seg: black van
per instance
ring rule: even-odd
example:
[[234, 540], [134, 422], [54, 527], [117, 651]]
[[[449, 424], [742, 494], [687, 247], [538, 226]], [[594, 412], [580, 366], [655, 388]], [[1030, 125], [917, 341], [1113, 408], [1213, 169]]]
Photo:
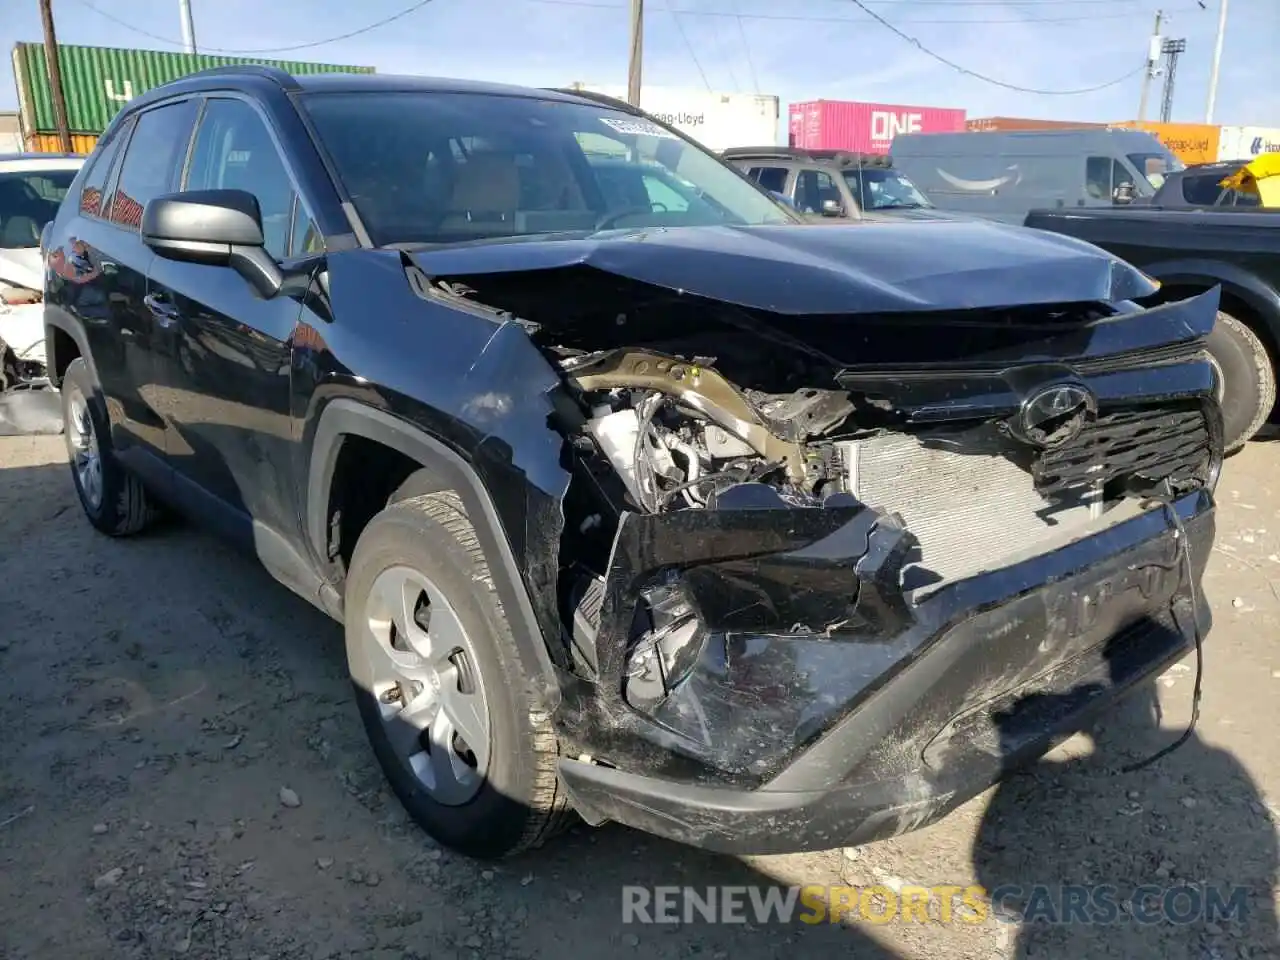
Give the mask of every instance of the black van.
[[1166, 173], [1183, 169], [1184, 165], [1149, 132], [1121, 128], [1055, 129], [1051, 130], [911, 134], [896, 136], [891, 149], [894, 164], [927, 194], [937, 208], [1021, 225], [1030, 210], [1124, 204], [1154, 196]]

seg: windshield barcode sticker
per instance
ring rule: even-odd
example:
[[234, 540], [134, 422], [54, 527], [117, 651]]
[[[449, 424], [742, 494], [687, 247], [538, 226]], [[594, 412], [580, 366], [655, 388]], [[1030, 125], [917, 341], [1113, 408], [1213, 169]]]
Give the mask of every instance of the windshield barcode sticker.
[[649, 136], [666, 139], [678, 140], [679, 137], [657, 125], [650, 122], [635, 120], [625, 120], [609, 118], [603, 118], [602, 123], [621, 134], [637, 136]]

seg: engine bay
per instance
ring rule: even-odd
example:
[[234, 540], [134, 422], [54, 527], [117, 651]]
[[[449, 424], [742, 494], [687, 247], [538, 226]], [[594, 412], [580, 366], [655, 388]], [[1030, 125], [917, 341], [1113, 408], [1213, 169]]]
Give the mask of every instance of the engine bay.
[[855, 408], [845, 392], [807, 388], [784, 395], [742, 391], [709, 365], [710, 358], [682, 359], [642, 349], [622, 349], [570, 358], [560, 365], [591, 412], [585, 427], [626, 487], [631, 507], [649, 513], [711, 507], [728, 488], [747, 483], [763, 483], [797, 506], [817, 503], [831, 495], [844, 492], [843, 465], [831, 438], [845, 432]]

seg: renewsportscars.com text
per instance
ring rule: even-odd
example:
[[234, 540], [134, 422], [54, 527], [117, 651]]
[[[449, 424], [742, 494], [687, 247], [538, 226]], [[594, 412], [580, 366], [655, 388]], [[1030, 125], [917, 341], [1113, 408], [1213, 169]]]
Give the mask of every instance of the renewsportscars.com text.
[[977, 926], [991, 919], [1001, 922], [1098, 925], [1131, 922], [1142, 924], [1245, 921], [1248, 909], [1247, 887], [1223, 887], [1211, 885], [1140, 886], [1124, 897], [1114, 885], [1003, 885], [990, 891], [978, 885], [905, 886], [895, 889], [885, 886], [727, 886], [699, 888], [674, 886], [626, 886], [622, 888], [622, 919], [624, 923], [668, 924], [715, 923], [900, 923], [958, 923]]

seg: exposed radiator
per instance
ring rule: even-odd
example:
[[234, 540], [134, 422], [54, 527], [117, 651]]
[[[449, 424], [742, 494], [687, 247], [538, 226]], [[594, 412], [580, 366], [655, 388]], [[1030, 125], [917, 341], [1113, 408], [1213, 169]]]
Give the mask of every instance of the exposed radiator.
[[1010, 459], [1011, 445], [990, 425], [959, 432], [952, 430], [913, 435], [894, 433], [843, 443], [852, 493], [871, 506], [900, 514], [921, 544], [921, 553], [910, 579], [915, 587], [940, 579], [960, 578], [1001, 565], [1000, 557], [1024, 550], [1038, 541], [1059, 533], [1067, 526], [1087, 523], [1092, 512], [1082, 495], [1052, 502], [1037, 492], [1029, 468]]

